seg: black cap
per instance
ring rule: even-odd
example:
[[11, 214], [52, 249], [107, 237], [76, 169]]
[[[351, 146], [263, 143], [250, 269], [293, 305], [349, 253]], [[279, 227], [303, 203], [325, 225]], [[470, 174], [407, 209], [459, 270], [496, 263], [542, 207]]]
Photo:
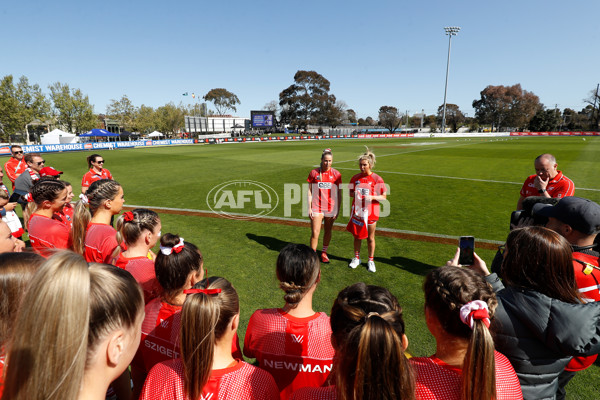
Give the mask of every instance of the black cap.
[[544, 204], [536, 204], [533, 208], [533, 213], [538, 215], [555, 218], [564, 223], [569, 225], [575, 230], [588, 235], [597, 234], [600, 230], [600, 205], [590, 200], [578, 197], [565, 197], [559, 201], [556, 205], [552, 206]]

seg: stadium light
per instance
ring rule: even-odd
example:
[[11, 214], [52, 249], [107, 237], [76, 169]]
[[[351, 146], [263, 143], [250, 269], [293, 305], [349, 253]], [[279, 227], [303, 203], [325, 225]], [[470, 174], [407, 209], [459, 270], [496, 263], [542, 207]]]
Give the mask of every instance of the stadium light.
[[451, 38], [459, 32], [461, 28], [459, 27], [445, 27], [444, 29], [446, 33], [449, 37], [449, 42], [448, 51], [447, 64], [446, 77], [445, 86], [444, 99], [443, 108], [442, 129], [442, 133], [445, 133], [446, 108], [447, 85], [448, 85], [449, 64], [450, 60], [451, 42]]

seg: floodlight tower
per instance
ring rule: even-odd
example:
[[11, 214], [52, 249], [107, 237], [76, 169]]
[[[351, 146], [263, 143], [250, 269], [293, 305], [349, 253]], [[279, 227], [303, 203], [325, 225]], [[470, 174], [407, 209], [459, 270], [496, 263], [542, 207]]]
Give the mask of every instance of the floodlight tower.
[[449, 44], [448, 49], [447, 66], [446, 75], [445, 88], [443, 108], [442, 129], [442, 133], [445, 133], [446, 109], [446, 104], [447, 88], [448, 82], [449, 66], [450, 58], [451, 44], [451, 40], [452, 36], [457, 35], [461, 28], [459, 27], [445, 27], [444, 29], [446, 33], [449, 37]]

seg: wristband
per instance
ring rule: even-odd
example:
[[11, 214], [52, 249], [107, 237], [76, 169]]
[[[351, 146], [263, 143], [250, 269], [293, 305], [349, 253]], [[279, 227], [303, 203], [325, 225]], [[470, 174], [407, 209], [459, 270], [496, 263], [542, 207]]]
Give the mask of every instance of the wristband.
[[540, 189], [538, 190], [539, 194], [542, 194], [546, 192], [548, 190], [544, 189]]

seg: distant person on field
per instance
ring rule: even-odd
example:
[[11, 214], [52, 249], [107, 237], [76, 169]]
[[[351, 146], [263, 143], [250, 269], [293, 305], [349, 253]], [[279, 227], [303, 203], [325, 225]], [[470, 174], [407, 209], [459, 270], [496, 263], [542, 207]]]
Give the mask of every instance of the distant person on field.
[[[600, 230], [600, 205], [590, 200], [577, 197], [568, 197], [559, 201], [555, 206], [547, 205], [536, 206], [533, 211], [538, 214], [549, 218], [546, 227], [558, 233], [568, 241], [573, 251], [573, 264], [576, 283], [581, 296], [586, 301], [600, 301], [600, 275], [599, 260], [600, 254], [594, 242], [596, 236]], [[564, 399], [566, 396], [565, 385], [574, 377], [576, 372], [587, 368], [596, 361], [597, 355], [586, 357], [574, 357], [559, 377], [559, 388], [557, 394], [557, 399]]]
[[[329, 317], [325, 313], [313, 311], [313, 295], [320, 280], [321, 274], [319, 258], [314, 250], [304, 244], [288, 244], [281, 250], [276, 263], [276, 275], [284, 292], [285, 305], [281, 308], [262, 309], [254, 312], [249, 321], [244, 342], [244, 354], [250, 358], [256, 358], [259, 366], [274, 376], [279, 388], [281, 399], [288, 399], [293, 391], [303, 387], [321, 387], [326, 381], [332, 368], [334, 352], [331, 342], [331, 330]], [[291, 368], [278, 368], [281, 362]], [[309, 370], [301, 370], [302, 366], [310, 366]]]
[[557, 165], [555, 157], [551, 154], [545, 153], [536, 158], [534, 164], [536, 174], [528, 177], [524, 183], [520, 192], [520, 197], [517, 204], [517, 210], [521, 210], [523, 200], [528, 197], [533, 196], [542, 196], [556, 198], [561, 198], [574, 195], [575, 185], [570, 179], [563, 175], [562, 171], [557, 170]]
[[4, 165], [4, 170], [7, 176], [11, 182], [14, 191], [15, 186], [15, 182], [16, 178], [24, 172], [27, 167], [27, 163], [24, 159], [24, 154], [21, 146], [17, 145], [12, 145], [10, 149], [11, 151], [11, 157]]
[[84, 195], [92, 183], [101, 179], [113, 179], [113, 178], [109, 170], [104, 168], [104, 164], [105, 160], [98, 154], [93, 154], [87, 157], [87, 161], [89, 170], [82, 178], [82, 187], [81, 191]]
[[316, 251], [321, 227], [324, 221], [324, 226], [323, 249], [321, 255], [321, 261], [325, 263], [329, 263], [329, 259], [327, 255], [327, 251], [331, 238], [333, 225], [339, 213], [340, 208], [341, 192], [340, 186], [342, 182], [341, 174], [337, 170], [332, 167], [332, 150], [328, 148], [323, 151], [319, 168], [311, 170], [307, 179], [309, 184], [308, 193], [308, 214], [311, 220], [311, 230], [310, 247]]

